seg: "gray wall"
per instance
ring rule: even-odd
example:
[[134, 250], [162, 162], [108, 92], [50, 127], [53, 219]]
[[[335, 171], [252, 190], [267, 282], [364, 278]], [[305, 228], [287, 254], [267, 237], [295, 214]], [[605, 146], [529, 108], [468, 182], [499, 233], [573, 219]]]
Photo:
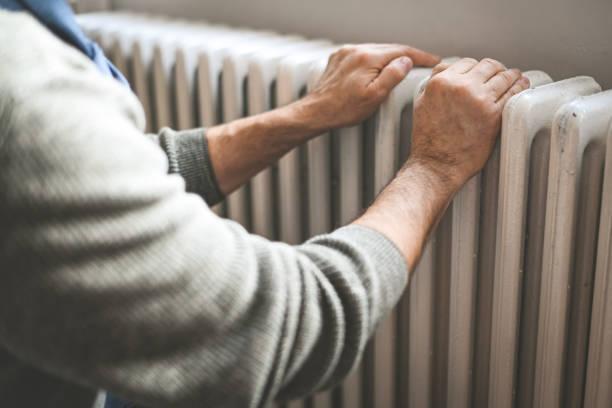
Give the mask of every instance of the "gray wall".
[[116, 7], [167, 13], [171, 15], [196, 18], [301, 34], [313, 37], [325, 37], [341, 42], [386, 41], [407, 43], [427, 49], [445, 56], [454, 55], [480, 57], [489, 56], [523, 69], [543, 69], [558, 79], [579, 75], [592, 75], [606, 88], [612, 88], [612, 0], [198, 0], [113, 0]]

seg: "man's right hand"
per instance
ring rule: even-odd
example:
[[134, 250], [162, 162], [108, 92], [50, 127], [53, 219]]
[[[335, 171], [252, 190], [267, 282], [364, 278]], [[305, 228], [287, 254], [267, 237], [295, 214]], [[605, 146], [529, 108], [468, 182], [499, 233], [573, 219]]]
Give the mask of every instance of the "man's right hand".
[[463, 184], [482, 168], [490, 155], [500, 130], [502, 114], [506, 102], [514, 95], [528, 88], [530, 82], [517, 70], [508, 70], [499, 62], [488, 59], [479, 62], [472, 59], [464, 59], [452, 65], [440, 65], [436, 67], [424, 91], [415, 102], [414, 127], [412, 135], [412, 152], [406, 163], [392, 182], [383, 191], [372, 206], [355, 223], [378, 231], [394, 242], [404, 255], [410, 269], [417, 264], [427, 238], [455, 194]]
[[448, 180], [457, 189], [483, 167], [491, 153], [500, 130], [502, 113], [506, 102], [513, 96], [529, 87], [529, 80], [517, 69], [508, 69], [500, 62], [490, 59], [484, 59], [479, 62], [473, 59], [464, 59], [452, 65], [440, 65], [436, 67], [424, 91], [415, 102], [415, 113], [411, 160], [417, 160], [429, 164]]

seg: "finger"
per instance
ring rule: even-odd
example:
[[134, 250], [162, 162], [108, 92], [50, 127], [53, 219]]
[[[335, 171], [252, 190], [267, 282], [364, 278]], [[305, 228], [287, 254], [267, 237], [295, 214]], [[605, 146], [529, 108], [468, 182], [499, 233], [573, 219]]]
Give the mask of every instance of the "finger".
[[396, 86], [403, 80], [414, 65], [411, 59], [405, 56], [398, 57], [384, 67], [379, 75], [372, 84], [375, 88], [380, 90], [386, 96]]
[[470, 76], [478, 78], [483, 83], [487, 82], [487, 81], [498, 73], [506, 70], [506, 67], [500, 62], [489, 58], [485, 58], [477, 64], [468, 72]]
[[505, 94], [514, 84], [518, 80], [522, 77], [521, 71], [517, 69], [512, 69], [508, 70], [505, 70], [498, 73], [489, 80], [486, 85], [491, 91], [495, 95], [496, 99]]
[[376, 55], [380, 63], [385, 66], [397, 58], [404, 56], [409, 57], [415, 65], [422, 66], [432, 67], [440, 62], [440, 57], [431, 53], [410, 46], [391, 44], [377, 44], [366, 48]]
[[512, 85], [509, 90], [498, 99], [497, 104], [503, 109], [509, 99], [530, 87], [530, 83], [529, 79], [523, 76]]
[[452, 65], [449, 63], [440, 63], [433, 68], [432, 71], [431, 75], [432, 77], [444, 71], [450, 67]]
[[451, 65], [447, 70], [449, 72], [463, 74], [467, 72], [473, 68], [478, 62], [478, 61], [472, 58], [465, 58]]

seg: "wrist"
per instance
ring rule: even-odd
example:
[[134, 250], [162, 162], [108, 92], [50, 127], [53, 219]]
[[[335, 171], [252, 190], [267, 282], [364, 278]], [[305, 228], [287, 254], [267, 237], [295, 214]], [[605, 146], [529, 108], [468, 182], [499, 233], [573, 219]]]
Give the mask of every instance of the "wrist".
[[456, 183], [448, 177], [445, 171], [440, 171], [432, 161], [411, 157], [398, 173], [395, 179], [384, 189], [370, 208], [358, 219], [353, 223], [379, 231], [392, 241], [402, 251], [410, 268], [415, 266], [422, 251], [427, 238], [441, 217], [458, 188]]
[[285, 107], [288, 113], [300, 127], [310, 138], [326, 132], [332, 127], [327, 119], [325, 114], [331, 105], [324, 100], [319, 94], [311, 93], [290, 105]]
[[461, 187], [465, 181], [460, 170], [451, 164], [426, 156], [414, 154], [410, 156], [399, 172], [398, 176], [402, 177], [402, 174], [415, 174], [435, 190], [452, 197]]
[[320, 128], [300, 100], [285, 106], [257, 115], [246, 118], [241, 121], [243, 127], [252, 131], [256, 134], [263, 136], [269, 141], [266, 148], [269, 153], [278, 154], [283, 154], [292, 149], [306, 142], [315, 136], [324, 132]]

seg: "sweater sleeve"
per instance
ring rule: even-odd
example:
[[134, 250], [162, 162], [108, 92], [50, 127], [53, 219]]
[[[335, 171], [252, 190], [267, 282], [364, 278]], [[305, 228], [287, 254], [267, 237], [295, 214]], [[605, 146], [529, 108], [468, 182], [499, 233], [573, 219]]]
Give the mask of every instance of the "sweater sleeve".
[[151, 139], [161, 147], [168, 157], [169, 173], [179, 175], [184, 179], [186, 191], [200, 195], [211, 207], [222, 200], [223, 195], [218, 186], [209, 152], [205, 129], [196, 129], [184, 131], [175, 131], [164, 127], [158, 134], [148, 135]]
[[29, 18], [0, 12], [0, 163], [0, 346], [34, 367], [79, 384], [107, 390], [126, 399], [153, 407], [262, 407], [275, 398], [298, 397], [340, 381], [356, 363], [377, 323], [399, 299], [407, 280], [407, 265], [396, 247], [380, 233], [352, 225], [296, 246], [270, 241], [246, 232], [239, 224], [217, 217], [200, 196], [186, 192], [186, 182], [198, 190], [205, 182], [167, 173], [173, 165], [157, 146], [142, 135], [142, 111], [133, 96], [111, 80], [101, 77], [87, 59], [53, 38]]

